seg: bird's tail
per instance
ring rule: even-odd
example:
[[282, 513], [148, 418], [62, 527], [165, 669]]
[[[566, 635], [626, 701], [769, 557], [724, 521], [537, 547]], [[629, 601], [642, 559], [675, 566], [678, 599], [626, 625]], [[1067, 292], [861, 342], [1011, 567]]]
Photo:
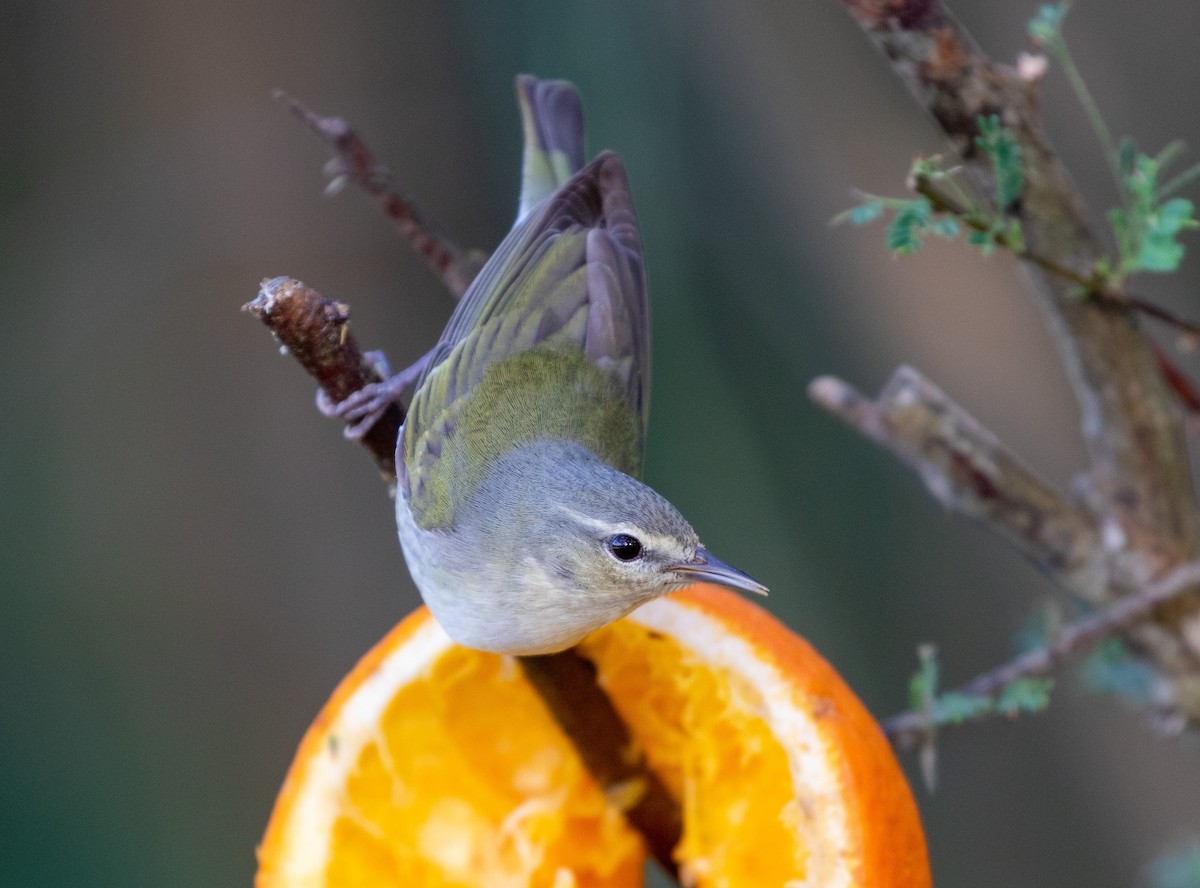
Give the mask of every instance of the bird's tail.
[[525, 143], [521, 193], [517, 222], [523, 219], [534, 207], [568, 181], [584, 164], [584, 123], [580, 97], [574, 85], [566, 81], [542, 80], [523, 74], [516, 77], [516, 89], [522, 117]]

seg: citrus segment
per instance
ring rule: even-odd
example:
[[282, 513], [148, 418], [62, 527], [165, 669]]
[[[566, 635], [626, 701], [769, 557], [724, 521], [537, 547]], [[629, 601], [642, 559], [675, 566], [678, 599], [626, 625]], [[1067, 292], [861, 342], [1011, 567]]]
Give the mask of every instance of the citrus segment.
[[[454, 646], [423, 607], [400, 624], [344, 680], [301, 743], [260, 849], [257, 888], [379, 885], [586, 888], [641, 885], [644, 849], [613, 800], [604, 797], [512, 659]], [[648, 760], [683, 806], [685, 835], [675, 853], [685, 882], [710, 888], [787, 885], [925, 888], [930, 883], [923, 837], [908, 787], [877, 725], [833, 670], [810, 647], [759, 608], [718, 587], [699, 586], [651, 604], [588, 638], [581, 647]]]
[[[685, 833], [676, 858], [706, 886], [797, 885], [925, 888], [931, 882], [923, 833], [910, 789], [878, 724], [832, 667], [806, 642], [757, 605], [719, 586], [698, 585], [651, 604], [585, 641], [584, 650], [609, 646], [620, 649], [596, 654], [600, 678], [651, 764], [685, 804]], [[611, 636], [641, 631], [643, 639], [612, 646]], [[674, 652], [662, 651], [667, 639]]]

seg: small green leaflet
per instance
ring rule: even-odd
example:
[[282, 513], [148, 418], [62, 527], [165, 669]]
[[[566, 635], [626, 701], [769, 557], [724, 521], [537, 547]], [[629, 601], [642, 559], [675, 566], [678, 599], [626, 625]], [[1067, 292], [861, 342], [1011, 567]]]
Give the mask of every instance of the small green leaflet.
[[946, 215], [932, 221], [928, 228], [934, 233], [946, 239], [952, 239], [956, 237], [960, 230], [959, 222], [952, 216]]
[[882, 200], [876, 199], [867, 199], [861, 204], [840, 213], [832, 220], [831, 224], [836, 225], [848, 222], [857, 226], [868, 224], [881, 216], [884, 211], [884, 204]]
[[[1126, 274], [1138, 271], [1172, 272], [1177, 269], [1184, 255], [1184, 247], [1178, 240], [1178, 235], [1185, 229], [1197, 227], [1192, 201], [1177, 197], [1158, 204], [1156, 198], [1161, 159], [1169, 160], [1175, 152], [1167, 150], [1157, 159], [1138, 153], [1128, 165], [1130, 170], [1123, 180], [1128, 194], [1128, 207], [1109, 210], [1108, 217], [1121, 253], [1121, 271]], [[1123, 157], [1119, 161], [1122, 170], [1126, 162]]]
[[1184, 246], [1176, 240], [1179, 231], [1198, 225], [1192, 217], [1193, 203], [1185, 198], [1173, 198], [1158, 208], [1146, 218], [1137, 265], [1139, 269], [1157, 272], [1171, 272], [1177, 269], [1184, 254]]
[[1148, 703], [1152, 698], [1155, 687], [1159, 680], [1157, 673], [1148, 663], [1133, 657], [1119, 638], [1110, 637], [1099, 644], [1082, 663], [1081, 675], [1086, 686], [1097, 693], [1105, 693], [1124, 698], [1136, 703]]
[[996, 696], [970, 694], [954, 691], [938, 694], [940, 668], [935, 648], [931, 645], [922, 645], [918, 650], [920, 667], [910, 680], [909, 693], [911, 708], [919, 712], [930, 712], [934, 725], [956, 724], [994, 714], [1009, 716], [1042, 711], [1048, 705], [1050, 692], [1054, 685], [1053, 678], [1026, 677], [1018, 679], [1003, 687]]
[[970, 695], [957, 692], [947, 692], [936, 699], [934, 706], [934, 718], [937, 724], [958, 724], [988, 714], [993, 708], [992, 702], [989, 698]]
[[998, 116], [981, 116], [978, 120], [980, 135], [976, 137], [976, 144], [986, 152], [991, 160], [995, 182], [995, 198], [997, 208], [1002, 212], [1008, 209], [1019, 196], [1024, 183], [1024, 174], [1019, 145], [1010, 129], [1001, 125]]
[[907, 203], [898, 210], [887, 232], [887, 247], [899, 255], [905, 255], [916, 251], [922, 244], [921, 236], [931, 223], [932, 209], [927, 199], [920, 198]]
[[995, 711], [1003, 715], [1015, 715], [1019, 713], [1035, 713], [1043, 710], [1049, 705], [1049, 696], [1054, 684], [1054, 678], [1022, 678], [1008, 685], [1003, 689], [995, 703]]
[[1040, 7], [1035, 17], [1029, 22], [1028, 29], [1030, 35], [1034, 41], [1043, 44], [1048, 44], [1060, 39], [1062, 25], [1068, 10], [1068, 4], [1064, 2], [1049, 4]]

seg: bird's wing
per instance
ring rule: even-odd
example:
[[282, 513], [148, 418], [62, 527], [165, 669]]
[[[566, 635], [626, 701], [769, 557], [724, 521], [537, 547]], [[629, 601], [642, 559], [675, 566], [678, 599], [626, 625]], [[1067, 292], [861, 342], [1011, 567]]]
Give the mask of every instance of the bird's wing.
[[638, 456], [644, 438], [648, 387], [649, 328], [641, 243], [623, 165], [615, 154], [604, 152], [519, 222], [484, 266], [454, 312], [425, 371], [409, 409], [398, 459], [398, 473], [412, 509], [445, 507], [443, 484], [429, 484], [455, 433], [469, 394], [478, 386], [489, 366], [539, 346], [583, 356], [613, 380], [636, 424]]

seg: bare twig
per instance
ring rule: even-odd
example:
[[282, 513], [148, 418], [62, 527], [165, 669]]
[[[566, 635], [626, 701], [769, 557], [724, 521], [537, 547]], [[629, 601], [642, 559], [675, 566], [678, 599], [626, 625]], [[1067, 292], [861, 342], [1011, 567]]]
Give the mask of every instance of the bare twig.
[[518, 657], [525, 674], [546, 703], [555, 719], [571, 739], [589, 771], [609, 796], [623, 811], [628, 821], [642, 836], [650, 852], [667, 873], [678, 879], [678, 868], [671, 854], [683, 836], [682, 809], [655, 773], [649, 767], [613, 704], [598, 685], [596, 666], [573, 648], [556, 654]]
[[461, 297], [486, 260], [487, 255], [481, 251], [463, 248], [452, 240], [432, 217], [418, 209], [414, 201], [399, 188], [391, 171], [377, 161], [369, 149], [341, 117], [320, 117], [298, 100], [278, 90], [273, 95], [311, 130], [324, 140], [334, 155], [328, 168], [332, 176], [329, 189], [336, 192], [348, 178], [370, 194], [415, 252], [422, 256], [456, 298]]
[[[350, 308], [343, 303], [327, 298], [294, 278], [280, 277], [262, 282], [258, 296], [242, 308], [261, 319], [288, 351], [320, 385], [333, 402], [341, 401], [370, 382], [380, 381], [378, 375], [363, 358], [349, 327]], [[399, 405], [392, 403], [378, 421], [361, 439], [387, 481], [396, 482], [394, 459], [397, 434], [405, 416]]]
[[[1147, 616], [1154, 610], [1196, 589], [1200, 584], [1200, 562], [1190, 562], [1175, 569], [1162, 579], [1116, 601], [1100, 611], [1063, 628], [1045, 645], [1026, 652], [998, 667], [978, 676], [956, 690], [960, 695], [989, 698], [1020, 679], [1049, 672], [1072, 654], [1088, 649], [1105, 638]], [[918, 739], [934, 726], [931, 706], [921, 711], [907, 711], [883, 721], [884, 731], [892, 741], [906, 745]]]
[[947, 508], [982, 522], [1007, 537], [1020, 551], [1059, 583], [1081, 597], [1098, 600], [1104, 578], [1103, 566], [1097, 563], [1099, 531], [1092, 516], [1032, 472], [987, 429], [912, 367], [899, 367], [874, 402], [835, 377], [821, 377], [810, 384], [809, 393], [814, 401], [890, 452], [919, 474], [931, 494]]
[[[1015, 135], [1021, 154], [1025, 185], [1012, 207], [1030, 256], [1023, 259], [1034, 293], [1046, 313], [1078, 401], [1091, 464], [1085, 478], [1095, 526], [1102, 528], [1095, 558], [1105, 566], [1104, 598], [1117, 598], [1129, 589], [1145, 588], [1200, 553], [1200, 516], [1178, 410], [1149, 342], [1140, 331], [1127, 293], [1106, 305], [1079, 297], [1079, 280], [1089, 280], [1105, 252], [1089, 225], [1081, 196], [1047, 139], [1037, 112], [1035, 85], [988, 58], [939, 0], [841, 0], [881, 51], [921, 105], [933, 116], [962, 159], [963, 171], [980, 194], [994, 194], [992, 162], [977, 145], [980, 118], [994, 116]], [[1200, 721], [1200, 625], [1196, 596], [1184, 593], [1130, 630], [1161, 672], [1171, 679], [1177, 709], [1190, 720]]]
[[[643, 837], [649, 850], [668, 873], [677, 878], [677, 869], [671, 855], [683, 832], [680, 806], [634, 746], [630, 732], [596, 680], [595, 666], [573, 649], [555, 655], [519, 658], [529, 679], [601, 788], [621, 804], [628, 821]], [[372, 380], [373, 372], [364, 360], [349, 327], [349, 307], [295, 280], [283, 277], [263, 282], [258, 296], [244, 307], [262, 320], [287, 350], [319, 382], [333, 401], [340, 401]], [[361, 440], [387, 480], [394, 484], [394, 450], [403, 412], [394, 404]]]

